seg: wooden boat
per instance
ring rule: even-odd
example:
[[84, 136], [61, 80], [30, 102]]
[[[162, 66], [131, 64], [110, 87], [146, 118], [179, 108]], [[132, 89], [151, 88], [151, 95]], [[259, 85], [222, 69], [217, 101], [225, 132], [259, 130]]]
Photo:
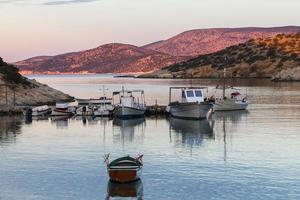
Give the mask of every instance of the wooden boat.
[[35, 108], [28, 107], [24, 109], [23, 110], [23, 114], [26, 116], [45, 116], [51, 114], [52, 109], [48, 106], [46, 105], [42, 105], [44, 106], [33, 107]]
[[[221, 88], [219, 85], [215, 88], [218, 89], [222, 89], [223, 91], [223, 93], [222, 98], [216, 98], [214, 104], [213, 110], [216, 111], [229, 111], [242, 110], [246, 110], [248, 106], [249, 102], [247, 96], [243, 96], [236, 90], [240, 90], [231, 86], [232, 87], [227, 87], [226, 84], [226, 68], [224, 68], [223, 86]], [[226, 89], [230, 89], [235, 90], [235, 91], [231, 93], [230, 98], [228, 97], [226, 97], [225, 93]]]
[[[119, 104], [116, 105], [113, 113], [115, 117], [124, 118], [130, 118], [143, 117], [145, 113], [146, 109], [146, 106], [144, 92], [143, 90], [125, 90], [122, 87], [122, 91], [117, 91], [113, 92], [113, 96], [118, 95], [119, 97]], [[140, 98], [133, 95], [134, 93], [138, 93], [140, 94]]]
[[44, 106], [40, 106], [32, 108], [32, 116], [44, 116], [52, 113], [50, 112], [52, 111], [51, 108], [46, 105], [42, 105]]
[[78, 103], [76, 102], [69, 102], [67, 103], [56, 103], [56, 107], [52, 110], [52, 112], [51, 116], [67, 116], [74, 115], [76, 111], [76, 109], [78, 105]]
[[[213, 105], [212, 103], [207, 100], [208, 99], [204, 97], [204, 93], [203, 91], [204, 87], [170, 87], [169, 92], [169, 104], [166, 110], [170, 113], [171, 116], [180, 118], [191, 119], [202, 119], [207, 118], [208, 115]], [[171, 101], [172, 91], [173, 90], [174, 90], [177, 89], [181, 90], [181, 101]]]
[[104, 163], [105, 162], [107, 165], [107, 169], [110, 180], [114, 182], [125, 183], [135, 181], [140, 179], [140, 177], [142, 170], [143, 165], [142, 163], [142, 159], [143, 155], [141, 155], [136, 158], [135, 158], [128, 156], [121, 157], [112, 161], [113, 162], [109, 162], [109, 155], [106, 155]]

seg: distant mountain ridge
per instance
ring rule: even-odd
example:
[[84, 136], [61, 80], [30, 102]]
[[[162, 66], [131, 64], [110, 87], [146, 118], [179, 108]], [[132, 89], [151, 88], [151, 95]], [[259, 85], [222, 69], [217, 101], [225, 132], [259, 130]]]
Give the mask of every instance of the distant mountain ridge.
[[169, 54], [175, 56], [196, 56], [215, 52], [223, 49], [227, 47], [246, 42], [251, 39], [264, 38], [275, 36], [282, 33], [289, 34], [296, 33], [300, 32], [300, 26], [287, 26], [285, 27], [262, 28], [258, 27], [234, 28], [223, 28], [201, 29], [192, 30], [184, 32], [166, 40], [164, 40], [143, 46], [143, 48], [150, 49]]
[[36, 57], [15, 63], [22, 72], [27, 74], [36, 73], [107, 73], [116, 73], [131, 72], [136, 73], [147, 72], [160, 69], [161, 67], [185, 60], [187, 57], [176, 57], [163, 53], [126, 44], [114, 43], [106, 44], [90, 50], [69, 53], [55, 56], [48, 56]]
[[196, 56], [214, 52], [221, 50], [227, 47], [245, 42], [251, 39], [264, 38], [274, 36], [281, 33], [290, 34], [300, 32], [300, 27], [294, 26], [285, 26], [287, 27], [264, 28], [226, 28], [204, 29], [193, 30], [184, 32], [169, 39], [156, 42], [140, 47], [128, 44], [113, 43], [100, 46], [96, 48], [84, 51], [68, 53], [55, 56], [40, 56], [28, 59], [15, 63], [23, 74], [42, 73], [42, 74], [77, 73], [142, 73], [156, 71], [166, 66], [186, 60]]
[[224, 49], [214, 53], [199, 56], [190, 60], [168, 66], [159, 71], [153, 73], [141, 75], [141, 77], [148, 78], [219, 78], [223, 76], [223, 69], [226, 68], [227, 76], [231, 77], [250, 78], [272, 78], [280, 81], [282, 80], [287, 81], [300, 80], [300, 33], [296, 34], [280, 34], [274, 37], [256, 39], [252, 39], [244, 43], [228, 47]]

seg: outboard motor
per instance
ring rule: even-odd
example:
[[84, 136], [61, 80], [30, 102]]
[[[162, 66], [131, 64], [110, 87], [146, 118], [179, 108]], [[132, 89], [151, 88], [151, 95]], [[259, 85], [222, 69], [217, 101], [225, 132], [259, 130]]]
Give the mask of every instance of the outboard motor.
[[24, 110], [24, 114], [27, 118], [27, 116], [32, 116], [32, 108], [28, 107], [27, 106]]
[[26, 124], [30, 124], [32, 121], [32, 108], [28, 107], [24, 109], [25, 122]]

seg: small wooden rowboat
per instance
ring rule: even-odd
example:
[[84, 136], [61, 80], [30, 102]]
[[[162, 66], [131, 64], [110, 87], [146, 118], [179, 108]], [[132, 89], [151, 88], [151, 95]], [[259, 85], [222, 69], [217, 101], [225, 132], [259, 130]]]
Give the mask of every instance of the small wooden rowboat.
[[135, 181], [140, 179], [140, 175], [142, 171], [142, 159], [143, 155], [141, 155], [136, 158], [135, 158], [128, 156], [123, 157], [116, 159], [111, 162], [109, 162], [109, 155], [106, 155], [105, 160], [104, 162], [107, 164], [107, 168], [110, 180], [115, 182], [124, 183]]

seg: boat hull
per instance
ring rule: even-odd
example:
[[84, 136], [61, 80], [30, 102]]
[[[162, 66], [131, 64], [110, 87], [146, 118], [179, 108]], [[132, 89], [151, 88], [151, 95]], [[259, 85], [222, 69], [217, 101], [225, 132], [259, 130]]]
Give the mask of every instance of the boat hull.
[[145, 109], [140, 109], [129, 107], [121, 106], [123, 107], [119, 106], [121, 107], [116, 107], [114, 111], [114, 116], [121, 118], [132, 118], [143, 117], [145, 113]]
[[142, 168], [137, 168], [139, 169], [108, 169], [108, 172], [110, 180], [115, 182], [124, 183], [135, 181], [140, 179], [141, 169]]
[[230, 99], [226, 99], [224, 100], [217, 100], [214, 105], [213, 110], [216, 111], [227, 111], [242, 110], [246, 110], [248, 106], [248, 102], [247, 101], [243, 102], [244, 101], [238, 101]]
[[101, 116], [99, 117], [105, 116], [109, 116], [112, 114], [107, 110], [96, 110], [95, 112], [94, 110], [93, 116]]
[[179, 118], [192, 119], [202, 119], [207, 118], [208, 113], [211, 109], [213, 105], [208, 103], [200, 103], [194, 102], [192, 103], [180, 103], [174, 104], [169, 105], [169, 112], [171, 116]]
[[65, 111], [66, 112], [61, 111], [53, 110], [51, 114], [51, 116], [70, 116], [74, 114], [73, 112]]
[[48, 109], [41, 111], [34, 111], [32, 112], [32, 116], [43, 116], [47, 115], [51, 113], [51, 108], [48, 108]]

